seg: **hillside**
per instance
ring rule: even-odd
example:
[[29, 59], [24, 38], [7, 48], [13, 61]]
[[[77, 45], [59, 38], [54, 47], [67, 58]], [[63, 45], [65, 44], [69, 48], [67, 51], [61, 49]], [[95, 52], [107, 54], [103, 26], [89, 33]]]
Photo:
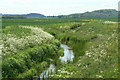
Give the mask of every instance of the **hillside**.
[[61, 15], [58, 17], [71, 18], [91, 18], [104, 17], [117, 17], [118, 15], [118, 11], [114, 9], [102, 9], [100, 10], [96, 10], [91, 12], [79, 13], [67, 15]]
[[28, 17], [45, 17], [45, 15], [37, 13], [31, 13], [24, 16]]
[[45, 17], [45, 15], [37, 13], [30, 13], [28, 14], [3, 14], [3, 18], [36, 18]]

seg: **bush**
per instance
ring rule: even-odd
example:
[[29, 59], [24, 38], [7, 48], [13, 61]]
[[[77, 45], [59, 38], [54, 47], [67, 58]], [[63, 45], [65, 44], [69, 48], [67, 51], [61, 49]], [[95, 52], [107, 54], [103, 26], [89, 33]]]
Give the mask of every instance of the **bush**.
[[[36, 46], [32, 48], [30, 48], [27, 50], [16, 54], [11, 56], [8, 56], [8, 58], [3, 59], [2, 69], [3, 71], [3, 77], [5, 78], [12, 77], [16, 78], [14, 77], [32, 77], [34, 75], [33, 72], [33, 71], [37, 71], [35, 72], [38, 73], [45, 69], [48, 65], [49, 59], [53, 59], [57, 56], [59, 55], [56, 55], [59, 47], [58, 47], [60, 43], [58, 43], [60, 42], [56, 40], [48, 44], [44, 44], [40, 46]], [[41, 67], [38, 67], [39, 65]], [[36, 65], [37, 67], [35, 67]]]
[[35, 75], [36, 71], [35, 69], [31, 68], [31, 69], [27, 71], [22, 74], [20, 74], [19, 73], [18, 78], [31, 78]]
[[83, 25], [79, 24], [75, 24], [71, 26], [70, 29], [75, 29]]

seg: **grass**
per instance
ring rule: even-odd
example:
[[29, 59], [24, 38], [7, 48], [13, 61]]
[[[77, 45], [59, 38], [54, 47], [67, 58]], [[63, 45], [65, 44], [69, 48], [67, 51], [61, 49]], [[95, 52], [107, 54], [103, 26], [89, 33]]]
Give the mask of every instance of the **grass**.
[[17, 38], [18, 37], [22, 37], [27, 36], [31, 33], [31, 30], [29, 29], [24, 28], [24, 29], [20, 27], [15, 27], [10, 26], [6, 27], [4, 30], [3, 28], [3, 33], [8, 34], [15, 34]]
[[[49, 33], [53, 36], [54, 36], [54, 39], [51, 39], [50, 42], [53, 41], [49, 47], [46, 47], [50, 44], [45, 42], [48, 42], [46, 41], [42, 44], [44, 45], [45, 44], [43, 52], [52, 54], [55, 56], [47, 56], [46, 54], [45, 58], [49, 57], [50, 58], [54, 58], [56, 59], [52, 62], [49, 61], [49, 58], [48, 60], [44, 62], [44, 64], [49, 63], [47, 64], [54, 63], [56, 64], [56, 74], [54, 74], [53, 78], [117, 78], [118, 71], [118, 67], [117, 60], [118, 62], [117, 53], [117, 44], [118, 46], [117, 39], [117, 34], [118, 30], [117, 23], [105, 23], [105, 21], [117, 21], [117, 19], [115, 18], [88, 18], [74, 19], [50, 18], [42, 18], [40, 19], [3, 19], [3, 33], [6, 34], [13, 34], [17, 36], [18, 37], [22, 38], [23, 36], [28, 37], [26, 36], [31, 36], [30, 34], [32, 30], [31, 30], [28, 28], [24, 28], [24, 29], [18, 26], [29, 26], [41, 28], [43, 30]], [[60, 42], [63, 44], [67, 44], [68, 46], [72, 48], [75, 55], [74, 63], [69, 62], [67, 65], [61, 64], [59, 59], [58, 59], [60, 55], [63, 55], [63, 50], [59, 48], [57, 50], [55, 47], [60, 45], [59, 41]], [[40, 72], [36, 72], [39, 67], [39, 64], [37, 61], [38, 67], [36, 68], [34, 68], [32, 67], [24, 72], [24, 73], [17, 75], [17, 77], [32, 77], [34, 70], [37, 74]], [[36, 57], [32, 59], [38, 59], [38, 55], [36, 52], [31, 54], [31, 55]], [[32, 48], [34, 48], [38, 46], [37, 44], [32, 47], [26, 48], [27, 49], [32, 50]], [[21, 50], [21, 53], [15, 55], [22, 55], [22, 52], [28, 53], [24, 50]], [[42, 53], [42, 50], [38, 50], [38, 53]], [[30, 65], [32, 64], [30, 63], [26, 63]], [[13, 57], [14, 55], [13, 55], [9, 57]], [[50, 48], [53, 47], [54, 49]], [[24, 33], [24, 34], [22, 33], [23, 31]], [[43, 39], [46, 40], [46, 38]], [[8, 63], [7, 67], [9, 65]], [[7, 75], [6, 73], [5, 77]], [[54, 40], [55, 39], [56, 39], [58, 40]], [[55, 51], [54, 53], [52, 52]]]

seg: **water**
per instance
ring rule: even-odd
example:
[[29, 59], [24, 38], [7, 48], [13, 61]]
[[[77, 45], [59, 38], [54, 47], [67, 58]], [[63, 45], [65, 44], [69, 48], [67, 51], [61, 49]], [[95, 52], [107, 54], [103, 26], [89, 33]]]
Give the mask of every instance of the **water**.
[[43, 78], [48, 78], [50, 74], [52, 74], [55, 70], [55, 65], [54, 64], [50, 64], [49, 68], [41, 73], [40, 78], [40, 79]]
[[[65, 49], [64, 50], [64, 56], [62, 58], [60, 55], [59, 59], [62, 61], [60, 62], [66, 64], [68, 61], [73, 62], [74, 54], [72, 50], [71, 51], [70, 47], [66, 46], [68, 45], [61, 44], [61, 48]], [[55, 65], [54, 64], [50, 64], [49, 68], [41, 73], [40, 75], [40, 79], [42, 80], [42, 78], [48, 78], [55, 70]]]
[[62, 63], [67, 63], [67, 61], [69, 61], [73, 62], [74, 54], [72, 50], [71, 51], [70, 47], [66, 46], [68, 45], [61, 44], [61, 48], [65, 49], [64, 50], [64, 56], [62, 57], [60, 56], [59, 60], [60, 58]]

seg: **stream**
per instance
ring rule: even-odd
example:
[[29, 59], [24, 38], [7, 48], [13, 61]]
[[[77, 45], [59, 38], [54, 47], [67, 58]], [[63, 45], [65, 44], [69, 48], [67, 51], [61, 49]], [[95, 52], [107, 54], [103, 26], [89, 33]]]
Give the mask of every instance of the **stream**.
[[[64, 56], [61, 57], [60, 55], [59, 59], [61, 60], [61, 63], [66, 64], [67, 64], [68, 61], [73, 62], [74, 54], [71, 48], [66, 45], [62, 44], [59, 46], [62, 46], [60, 47], [64, 49]], [[46, 70], [45, 70], [40, 74], [40, 79], [43, 80], [41, 78], [48, 78], [54, 71], [55, 73], [55, 65], [54, 64], [50, 64], [49, 68]]]

